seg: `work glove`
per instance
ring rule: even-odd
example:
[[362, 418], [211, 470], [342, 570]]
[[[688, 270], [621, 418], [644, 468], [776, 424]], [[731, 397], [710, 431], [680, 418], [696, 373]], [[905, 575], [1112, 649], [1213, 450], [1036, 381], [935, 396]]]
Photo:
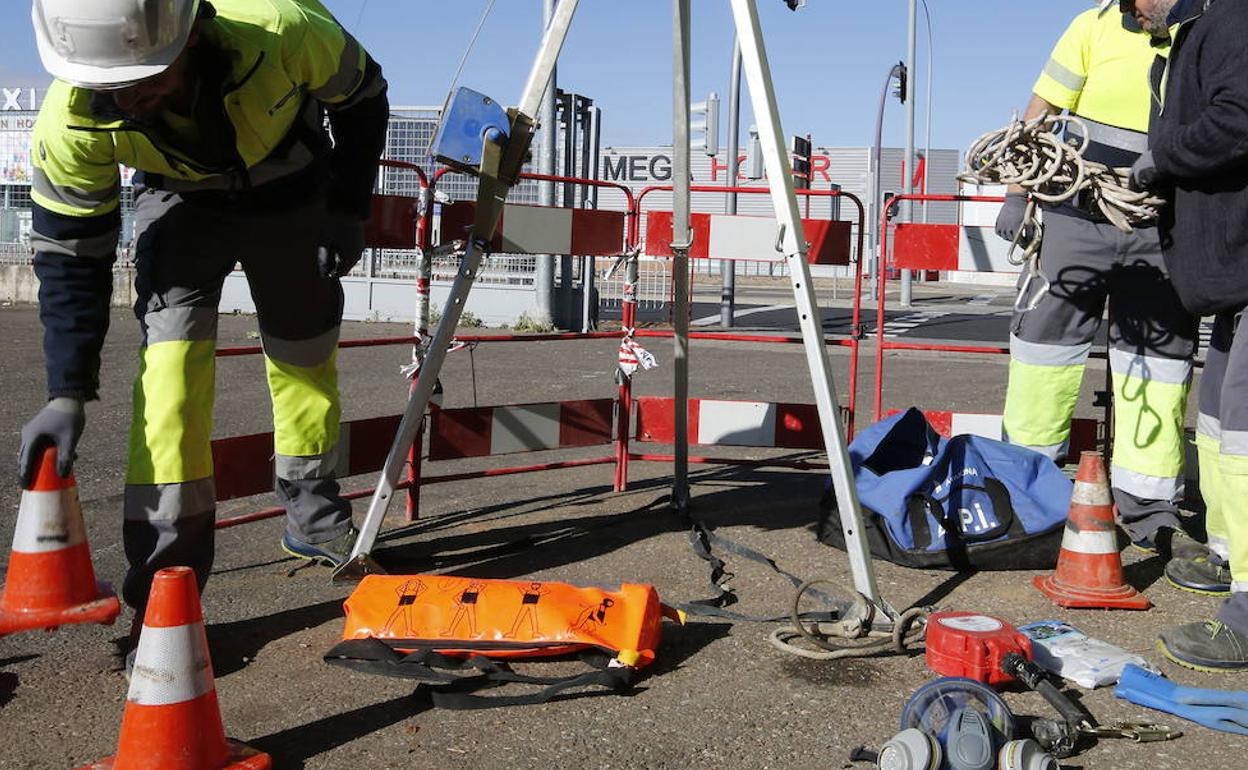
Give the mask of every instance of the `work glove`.
[[1151, 151], [1147, 150], [1140, 155], [1132, 166], [1130, 172], [1129, 186], [1133, 189], [1139, 191], [1145, 191], [1153, 189], [1160, 180], [1161, 175], [1156, 166]]
[[38, 470], [44, 450], [50, 446], [55, 446], [57, 454], [57, 474], [64, 479], [70, 474], [75, 457], [75, 450], [85, 425], [85, 411], [82, 399], [67, 397], [58, 397], [53, 399], [24, 426], [21, 432], [21, 446], [19, 454], [19, 480], [22, 488], [29, 488]]
[[998, 236], [1006, 241], [1013, 242], [1023, 225], [1027, 203], [1027, 197], [1025, 193], [1007, 193], [1005, 201], [999, 213], [995, 223], [995, 231]]
[[363, 220], [349, 213], [331, 211], [326, 213], [321, 229], [317, 252], [317, 261], [320, 274], [327, 279], [336, 279], [348, 274], [361, 259], [365, 245]]

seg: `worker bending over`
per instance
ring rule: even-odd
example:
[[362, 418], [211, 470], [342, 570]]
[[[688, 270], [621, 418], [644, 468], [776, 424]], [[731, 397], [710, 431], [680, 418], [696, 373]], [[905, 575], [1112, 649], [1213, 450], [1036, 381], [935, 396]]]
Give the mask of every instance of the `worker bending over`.
[[333, 476], [339, 460], [339, 397], [335, 359], [343, 301], [339, 279], [357, 263], [388, 120], [386, 85], [379, 67], [318, 0], [33, 0], [33, 22], [42, 63], [54, 78], [34, 127], [33, 233], [50, 400], [23, 429], [19, 474], [28, 482], [42, 447], [56, 445], [61, 473], [67, 475], [84, 422], [84, 402], [97, 399], [101, 349], [107, 329], [123, 189], [118, 164], [134, 169], [134, 257], [142, 347], [134, 394], [124, 506], [124, 546], [130, 566], [122, 594], [131, 607], [144, 608], [154, 572], [172, 565], [192, 566], [203, 587], [213, 563], [215, 500], [211, 446], [215, 345], [222, 283], [238, 262], [246, 274], [257, 312], [273, 409], [276, 491], [288, 514], [282, 546], [296, 556], [337, 564], [346, 557], [353, 537], [351, 512]]

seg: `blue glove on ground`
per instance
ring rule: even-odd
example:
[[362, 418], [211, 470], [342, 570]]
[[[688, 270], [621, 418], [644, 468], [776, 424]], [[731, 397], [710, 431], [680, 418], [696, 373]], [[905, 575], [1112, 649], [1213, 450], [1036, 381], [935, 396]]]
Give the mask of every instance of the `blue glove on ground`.
[[1127, 665], [1114, 692], [1117, 697], [1142, 706], [1159, 710], [1197, 723], [1216, 730], [1244, 735], [1248, 735], [1248, 692], [1227, 691], [1183, 686], [1134, 665]]

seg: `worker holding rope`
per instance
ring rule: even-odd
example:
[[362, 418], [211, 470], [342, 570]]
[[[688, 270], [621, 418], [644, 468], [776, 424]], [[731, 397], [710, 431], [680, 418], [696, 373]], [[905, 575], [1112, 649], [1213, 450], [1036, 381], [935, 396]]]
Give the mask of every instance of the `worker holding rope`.
[[[1164, 266], [1155, 215], [1159, 201], [1127, 189], [1126, 171], [1146, 148], [1150, 104], [1149, 67], [1164, 44], [1118, 12], [1117, 0], [1107, 0], [1076, 17], [1058, 42], [1038, 81], [1022, 122], [980, 140], [968, 156], [969, 173], [979, 181], [1013, 182], [996, 224], [997, 234], [1010, 241], [1040, 240], [1030, 248], [1035, 260], [1020, 280], [1020, 295], [1011, 324], [1009, 382], [1003, 420], [1008, 439], [1059, 460], [1065, 454], [1086, 363], [1108, 301], [1110, 357], [1114, 396], [1114, 437], [1111, 479], [1119, 521], [1137, 547], [1195, 558], [1208, 550], [1182, 532], [1177, 505], [1183, 486], [1185, 409], [1197, 340], [1197, 319], [1183, 309]], [[1042, 224], [1032, 216], [1038, 201], [1043, 212]]]
[[1248, 78], [1248, 5], [1230, 0], [1123, 0], [1123, 11], [1157, 34], [1174, 34], [1170, 56], [1154, 63], [1152, 82], [1158, 98], [1150, 128], [1149, 149], [1135, 164], [1131, 178], [1136, 187], [1163, 192], [1171, 201], [1161, 221], [1165, 257], [1181, 300], [1190, 311], [1216, 317], [1200, 385], [1196, 441], [1211, 554], [1206, 559], [1172, 560], [1165, 570], [1169, 579], [1223, 586], [1228, 597], [1213, 620], [1170, 627], [1161, 633], [1157, 645], [1168, 658], [1190, 668], [1208, 671], [1248, 671], [1248, 461], [1248, 337], [1241, 322], [1248, 303]]
[[339, 279], [358, 262], [388, 120], [386, 83], [377, 64], [318, 0], [166, 0], [33, 0], [33, 22], [42, 63], [56, 79], [48, 91], [33, 133], [33, 245], [48, 378], [49, 403], [23, 428], [19, 475], [28, 482], [44, 446], [56, 446], [60, 474], [68, 474], [85, 420], [84, 403], [97, 398], [101, 350], [108, 326], [114, 262], [122, 224], [120, 163], [134, 170], [136, 315], [144, 332], [134, 399], [124, 503], [123, 539], [130, 566], [122, 594], [141, 619], [154, 572], [173, 565], [193, 566], [202, 587], [213, 565], [215, 498], [211, 437], [218, 307], [225, 279], [240, 261], [257, 308], [275, 428], [275, 488], [289, 515], [281, 546], [296, 556], [340, 564], [354, 542], [351, 511], [333, 476], [338, 465], [340, 408], [335, 360], [343, 300]]

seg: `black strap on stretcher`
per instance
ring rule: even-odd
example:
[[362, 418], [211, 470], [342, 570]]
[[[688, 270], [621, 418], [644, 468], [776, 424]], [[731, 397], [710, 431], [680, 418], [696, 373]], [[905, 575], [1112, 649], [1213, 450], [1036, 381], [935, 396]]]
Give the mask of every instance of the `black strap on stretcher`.
[[[442, 654], [432, 650], [420, 649], [406, 653], [391, 647], [390, 643], [374, 638], [343, 640], [323, 656], [326, 663], [366, 673], [416, 680], [427, 684], [434, 706], [451, 710], [468, 710], [545, 703], [573, 689], [598, 686], [617, 693], [625, 691], [633, 684], [636, 672], [631, 667], [611, 666], [612, 656], [597, 650], [583, 651], [576, 657], [596, 669], [582, 674], [560, 677], [535, 677], [516, 672], [507, 662], [482, 655], [459, 657]], [[508, 682], [542, 686], [540, 691], [524, 695], [484, 696], [476, 693]]]

